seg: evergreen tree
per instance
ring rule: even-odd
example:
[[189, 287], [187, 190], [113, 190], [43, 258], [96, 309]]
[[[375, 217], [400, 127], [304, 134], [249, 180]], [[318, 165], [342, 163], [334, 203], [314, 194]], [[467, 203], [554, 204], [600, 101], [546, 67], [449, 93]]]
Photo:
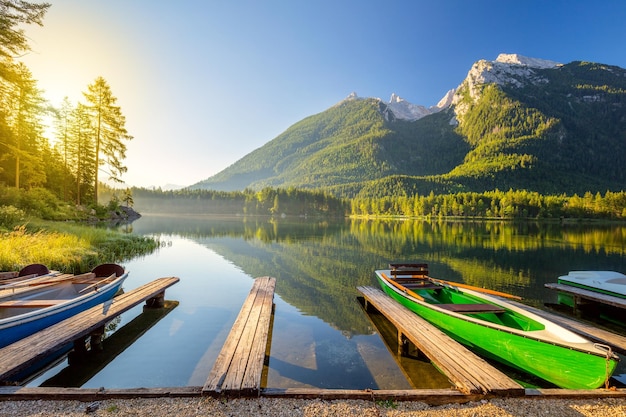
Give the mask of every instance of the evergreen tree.
[[90, 114], [94, 130], [93, 134], [95, 150], [94, 202], [98, 204], [98, 183], [99, 179], [98, 172], [101, 165], [107, 165], [109, 169], [108, 173], [111, 179], [118, 182], [122, 182], [120, 176], [128, 169], [122, 164], [126, 151], [126, 146], [124, 141], [132, 139], [125, 127], [125, 118], [122, 114], [120, 107], [115, 105], [118, 99], [113, 95], [107, 82], [102, 77], [98, 77], [88, 88], [88, 92], [83, 93], [88, 102], [87, 107]]
[[23, 28], [17, 27], [24, 24], [34, 24], [42, 26], [43, 18], [51, 4], [47, 3], [33, 3], [21, 0], [0, 0], [0, 77], [8, 80], [12, 80], [14, 75], [13, 59], [19, 57], [30, 49]]
[[22, 185], [27, 187], [40, 186], [45, 182], [45, 172], [42, 165], [42, 151], [45, 144], [42, 134], [43, 130], [41, 119], [44, 112], [44, 101], [41, 91], [37, 87], [30, 71], [24, 64], [18, 63], [13, 70], [15, 76], [14, 81], [8, 85], [10, 89], [4, 98], [4, 103], [8, 125], [11, 133], [5, 139], [4, 145], [9, 149], [9, 156], [14, 162], [14, 186], [19, 189]]

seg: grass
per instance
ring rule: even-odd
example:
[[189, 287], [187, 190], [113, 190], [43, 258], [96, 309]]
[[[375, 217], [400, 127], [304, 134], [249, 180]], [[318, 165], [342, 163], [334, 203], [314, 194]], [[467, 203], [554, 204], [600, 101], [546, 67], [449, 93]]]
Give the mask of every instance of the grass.
[[91, 226], [59, 222], [49, 222], [38, 220], [34, 220], [24, 225], [18, 226], [14, 230], [0, 234], [0, 270], [7, 271], [18, 270], [31, 263], [44, 263], [48, 268], [69, 273], [79, 273], [88, 271], [98, 264], [111, 262], [118, 263], [136, 256], [152, 252], [159, 246], [159, 242], [153, 239]]

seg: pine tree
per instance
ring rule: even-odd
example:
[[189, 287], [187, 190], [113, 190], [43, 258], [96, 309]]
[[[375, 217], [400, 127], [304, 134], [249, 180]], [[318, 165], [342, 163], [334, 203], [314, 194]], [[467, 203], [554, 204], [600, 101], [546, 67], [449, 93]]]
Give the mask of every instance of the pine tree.
[[30, 71], [24, 64], [18, 63], [12, 70], [15, 75], [13, 82], [7, 85], [10, 89], [4, 99], [4, 108], [6, 109], [7, 123], [10, 129], [10, 134], [5, 145], [9, 150], [9, 156], [13, 158], [15, 170], [14, 183], [16, 188], [23, 186], [31, 187], [42, 185], [46, 178], [43, 168], [41, 151], [44, 145], [43, 130], [41, 118], [44, 111], [43, 107], [45, 101], [42, 96], [42, 92], [38, 89]]
[[30, 49], [24, 30], [18, 26], [25, 24], [34, 24], [42, 26], [43, 18], [51, 4], [47, 3], [33, 3], [22, 0], [0, 0], [0, 77], [9, 80], [13, 80], [14, 74], [13, 59], [19, 57]]
[[98, 77], [88, 88], [88, 92], [83, 93], [88, 102], [87, 107], [89, 111], [94, 129], [95, 160], [94, 201], [98, 204], [98, 183], [99, 179], [98, 172], [101, 165], [107, 165], [109, 169], [109, 178], [117, 182], [122, 182], [120, 176], [128, 169], [122, 164], [126, 151], [126, 146], [124, 141], [132, 139], [125, 127], [125, 118], [122, 114], [120, 107], [115, 105], [118, 99], [113, 95], [107, 82], [102, 77]]

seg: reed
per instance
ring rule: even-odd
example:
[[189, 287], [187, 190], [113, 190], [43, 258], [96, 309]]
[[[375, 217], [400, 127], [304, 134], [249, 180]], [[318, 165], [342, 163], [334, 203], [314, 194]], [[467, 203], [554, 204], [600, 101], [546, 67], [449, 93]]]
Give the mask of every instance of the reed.
[[100, 263], [119, 262], [153, 251], [160, 246], [157, 240], [134, 235], [124, 234], [116, 231], [84, 225], [42, 221], [36, 221], [17, 227], [13, 231], [2, 234], [0, 240], [0, 270], [6, 271], [17, 270], [31, 263], [42, 263], [52, 269], [70, 273], [79, 273], [88, 271]]

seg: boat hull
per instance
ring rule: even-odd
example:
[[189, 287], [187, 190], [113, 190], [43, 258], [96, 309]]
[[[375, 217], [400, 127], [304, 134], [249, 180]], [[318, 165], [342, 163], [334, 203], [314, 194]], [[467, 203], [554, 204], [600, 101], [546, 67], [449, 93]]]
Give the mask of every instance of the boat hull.
[[[566, 285], [583, 289], [601, 294], [609, 295], [615, 297], [626, 299], [626, 275], [612, 271], [570, 271], [568, 275], [560, 276], [557, 281], [560, 284]], [[559, 292], [558, 299], [559, 303], [572, 307], [576, 306], [572, 295], [561, 292]]]
[[0, 348], [4, 347], [68, 318], [97, 305], [112, 299], [119, 290], [124, 281], [128, 277], [128, 272], [124, 274], [105, 286], [84, 295], [53, 306], [39, 309], [20, 315], [10, 317], [0, 320]]
[[428, 303], [417, 300], [387, 283], [377, 270], [377, 278], [383, 290], [394, 299], [478, 354], [541, 378], [559, 387], [569, 389], [593, 389], [603, 386], [613, 372], [618, 360], [611, 355], [605, 357], [543, 341], [495, 327], [491, 327], [461, 315], [449, 313], [433, 307]]

